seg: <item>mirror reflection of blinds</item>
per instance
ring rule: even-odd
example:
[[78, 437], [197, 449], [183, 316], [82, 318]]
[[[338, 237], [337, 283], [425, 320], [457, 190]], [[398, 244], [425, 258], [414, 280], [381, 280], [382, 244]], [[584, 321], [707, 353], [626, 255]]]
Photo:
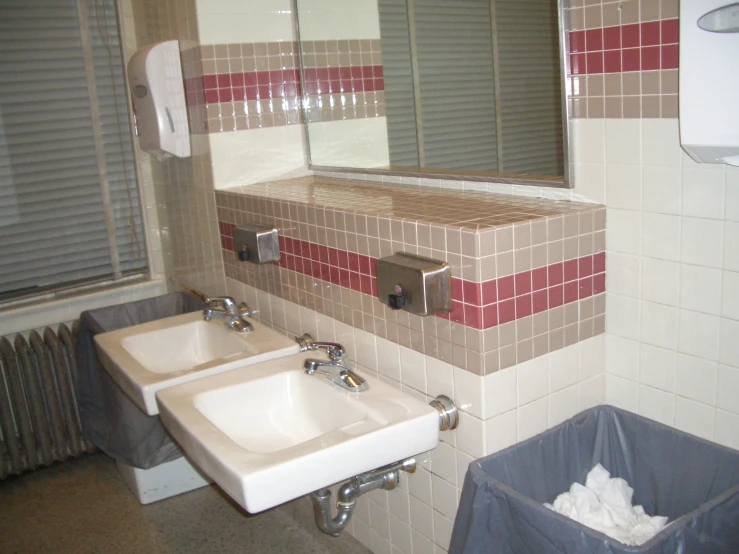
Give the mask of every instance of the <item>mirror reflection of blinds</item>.
[[501, 105], [502, 146], [505, 172], [537, 174], [542, 175], [564, 175], [560, 68], [557, 2], [550, 0], [493, 0], [497, 25], [496, 37]]
[[[93, 64], [94, 87], [99, 107], [99, 118], [92, 117], [76, 0], [0, 0], [0, 129], [0, 299], [11, 298], [25, 293], [140, 271], [146, 268], [146, 254], [136, 177], [114, 0], [89, 0], [86, 4]], [[100, 121], [116, 240], [121, 265], [113, 267], [92, 126], [95, 119]]]
[[419, 167], [419, 161], [411, 47], [407, 6], [405, 0], [379, 0], [378, 4], [381, 30], [381, 46], [383, 57], [383, 66], [390, 164], [394, 166]]
[[426, 167], [487, 171], [497, 171], [497, 157], [492, 42], [489, 0], [413, 0], [424, 146], [426, 157]]
[[[421, 100], [421, 125], [426, 167], [549, 175], [563, 175], [563, 140], [557, 3], [551, 0], [379, 0], [391, 164], [416, 166], [416, 158], [407, 154], [419, 143], [410, 135], [416, 125], [412, 81], [412, 67], [408, 10], [412, 10], [419, 81], [415, 93]], [[495, 77], [501, 95], [496, 120]], [[492, 24], [491, 13], [495, 13], [496, 25]], [[495, 67], [493, 53], [498, 59]]]

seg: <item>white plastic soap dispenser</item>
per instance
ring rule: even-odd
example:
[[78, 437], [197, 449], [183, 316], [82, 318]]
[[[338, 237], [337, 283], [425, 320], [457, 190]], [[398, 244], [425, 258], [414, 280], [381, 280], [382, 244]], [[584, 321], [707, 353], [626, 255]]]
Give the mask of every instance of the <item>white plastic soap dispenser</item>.
[[188, 120], [178, 40], [172, 40], [158, 43], [138, 51], [131, 58], [128, 65], [128, 78], [133, 101], [139, 145], [142, 149], [156, 155], [161, 160], [172, 156], [187, 157], [191, 155]]
[[681, 143], [687, 154], [697, 162], [712, 163], [722, 163], [739, 166], [739, 2], [727, 0], [680, 0], [680, 9], [679, 112]]

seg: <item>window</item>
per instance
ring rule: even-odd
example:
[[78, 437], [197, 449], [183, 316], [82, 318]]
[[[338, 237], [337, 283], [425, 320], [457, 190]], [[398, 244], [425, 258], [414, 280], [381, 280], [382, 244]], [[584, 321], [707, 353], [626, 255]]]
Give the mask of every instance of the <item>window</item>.
[[137, 186], [121, 46], [117, 22], [115, 0], [0, 0], [0, 213], [0, 302], [65, 287], [123, 277], [147, 270], [146, 246]]

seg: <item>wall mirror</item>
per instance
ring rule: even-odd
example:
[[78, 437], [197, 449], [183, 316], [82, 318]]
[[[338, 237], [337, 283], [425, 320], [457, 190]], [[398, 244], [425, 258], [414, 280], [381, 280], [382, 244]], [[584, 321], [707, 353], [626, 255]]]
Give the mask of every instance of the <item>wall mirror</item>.
[[568, 169], [566, 111], [564, 104], [563, 8], [557, 0], [296, 0], [303, 69], [305, 119], [308, 129], [312, 168], [475, 180], [497, 180], [563, 187], [571, 186]]

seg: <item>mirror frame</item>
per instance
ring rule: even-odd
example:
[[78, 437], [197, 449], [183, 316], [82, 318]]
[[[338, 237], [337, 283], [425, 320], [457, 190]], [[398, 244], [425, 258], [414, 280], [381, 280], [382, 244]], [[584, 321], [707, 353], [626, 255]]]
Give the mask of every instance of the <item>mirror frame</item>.
[[[311, 160], [311, 150], [307, 118], [306, 116], [305, 147], [309, 162], [308, 169], [328, 173], [363, 174], [386, 176], [455, 180], [473, 182], [492, 182], [505, 184], [544, 187], [570, 189], [574, 188], [572, 165], [570, 158], [570, 114], [568, 108], [568, 94], [567, 80], [570, 73], [570, 65], [566, 45], [567, 30], [566, 9], [569, 0], [556, 0], [559, 18], [559, 50], [561, 69], [560, 79], [561, 89], [561, 109], [562, 113], [564, 176], [528, 176], [521, 174], [513, 174], [458, 170], [452, 169], [400, 167], [374, 168], [364, 168], [312, 165]], [[300, 24], [298, 9], [298, 0], [292, 0], [296, 41], [301, 46]], [[298, 51], [301, 80], [305, 83], [304, 66], [302, 60], [302, 46]], [[302, 105], [304, 116], [308, 108], [307, 93], [303, 90]]]

